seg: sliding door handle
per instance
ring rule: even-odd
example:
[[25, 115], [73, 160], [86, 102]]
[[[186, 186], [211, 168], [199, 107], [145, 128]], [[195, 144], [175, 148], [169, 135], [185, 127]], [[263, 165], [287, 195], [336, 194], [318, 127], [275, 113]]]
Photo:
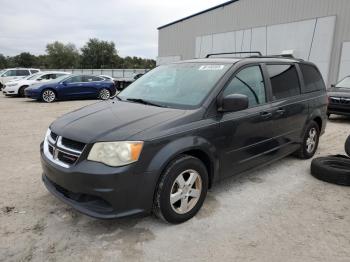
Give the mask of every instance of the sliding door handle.
[[263, 119], [268, 119], [272, 117], [272, 113], [270, 112], [263, 112], [260, 114]]

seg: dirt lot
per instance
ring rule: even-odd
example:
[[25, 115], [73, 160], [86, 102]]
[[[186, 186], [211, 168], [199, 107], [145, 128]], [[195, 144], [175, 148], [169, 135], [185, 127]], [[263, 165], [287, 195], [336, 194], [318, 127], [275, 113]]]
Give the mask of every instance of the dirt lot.
[[[309, 173], [310, 161], [302, 161], [290, 157], [248, 175], [231, 178], [214, 187], [210, 192], [203, 208], [195, 218], [183, 224], [174, 226], [166, 224], [152, 217], [111, 221], [100, 221], [81, 215], [49, 194], [41, 182], [41, 169], [39, 159], [39, 145], [49, 124], [62, 114], [97, 101], [76, 101], [45, 104], [19, 98], [6, 98], [0, 95], [0, 223], [0, 261], [174, 261], [178, 259], [182, 261], [350, 261], [350, 188], [323, 183], [313, 178]], [[350, 132], [350, 119], [334, 118], [328, 125], [326, 133], [321, 140], [318, 155], [325, 155], [331, 153], [344, 153], [343, 145], [346, 137]]]

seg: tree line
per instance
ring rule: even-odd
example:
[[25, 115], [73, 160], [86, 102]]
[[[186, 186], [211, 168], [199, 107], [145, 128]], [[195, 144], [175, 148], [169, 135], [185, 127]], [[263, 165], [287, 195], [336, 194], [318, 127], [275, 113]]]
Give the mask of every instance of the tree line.
[[114, 43], [93, 38], [92, 37], [79, 51], [73, 43], [65, 44], [57, 41], [47, 44], [46, 49], [46, 54], [37, 56], [27, 52], [23, 52], [15, 56], [5, 56], [0, 53], [0, 68], [25, 67], [29, 67], [51, 69], [62, 69], [79, 68], [86, 69], [90, 68], [99, 69], [109, 69], [113, 68], [118, 69], [126, 68], [131, 69], [137, 69], [142, 68], [151, 69], [156, 66], [156, 61], [152, 59], [145, 59], [138, 57], [120, 57]]

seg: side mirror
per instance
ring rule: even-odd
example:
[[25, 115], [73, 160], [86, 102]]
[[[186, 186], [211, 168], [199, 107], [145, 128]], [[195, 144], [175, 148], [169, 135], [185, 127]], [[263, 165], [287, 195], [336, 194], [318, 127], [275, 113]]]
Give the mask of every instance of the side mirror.
[[68, 84], [66, 83], [68, 82], [64, 81], [60, 83], [65, 86]]
[[231, 94], [221, 98], [218, 102], [219, 107], [218, 108], [219, 111], [222, 112], [234, 112], [243, 110], [248, 108], [249, 102], [248, 98], [246, 95], [238, 94]]
[[42, 81], [43, 79], [42, 78], [38, 78], [37, 81]]
[[336, 86], [337, 85], [333, 84], [332, 83], [331, 88], [335, 88]]

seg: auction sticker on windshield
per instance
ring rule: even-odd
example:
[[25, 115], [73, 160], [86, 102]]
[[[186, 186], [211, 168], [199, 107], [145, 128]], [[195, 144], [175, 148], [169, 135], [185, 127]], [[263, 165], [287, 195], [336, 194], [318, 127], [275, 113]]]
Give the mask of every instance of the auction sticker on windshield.
[[200, 66], [198, 70], [205, 71], [215, 71], [224, 69], [225, 66], [223, 65], [204, 65]]

